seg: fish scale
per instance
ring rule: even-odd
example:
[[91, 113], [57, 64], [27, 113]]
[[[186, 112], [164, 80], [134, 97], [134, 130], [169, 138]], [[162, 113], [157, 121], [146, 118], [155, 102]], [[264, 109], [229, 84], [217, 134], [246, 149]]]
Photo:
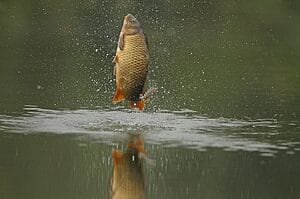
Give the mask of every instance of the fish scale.
[[117, 77], [122, 83], [122, 91], [126, 99], [133, 101], [137, 101], [142, 93], [144, 92], [144, 84], [145, 84], [148, 67], [148, 51], [143, 33], [138, 34], [125, 36], [124, 41], [124, 49], [118, 56]]

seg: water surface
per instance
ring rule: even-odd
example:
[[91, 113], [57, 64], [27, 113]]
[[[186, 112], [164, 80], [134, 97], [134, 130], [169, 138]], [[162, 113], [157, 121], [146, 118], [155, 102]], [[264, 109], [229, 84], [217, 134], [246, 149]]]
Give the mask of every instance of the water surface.
[[176, 198], [200, 196], [206, 198], [280, 198], [288, 196], [293, 199], [299, 196], [298, 186], [300, 140], [299, 135], [299, 125], [295, 123], [282, 123], [270, 119], [246, 121], [222, 118], [212, 119], [204, 116], [200, 116], [193, 111], [188, 110], [174, 111], [141, 112], [124, 109], [101, 109], [53, 110], [40, 108], [33, 106], [25, 106], [23, 114], [16, 116], [0, 115], [1, 143], [0, 156], [2, 160], [0, 173], [2, 181], [1, 192], [7, 198], [23, 198], [24, 194], [27, 198], [52, 198], [56, 197], [71, 198], [105, 198], [110, 196], [110, 184], [113, 168], [111, 154], [112, 149], [125, 149], [129, 138], [133, 135], [140, 135], [145, 142], [145, 148], [151, 161], [146, 161], [144, 165], [145, 177], [145, 192], [146, 198]]

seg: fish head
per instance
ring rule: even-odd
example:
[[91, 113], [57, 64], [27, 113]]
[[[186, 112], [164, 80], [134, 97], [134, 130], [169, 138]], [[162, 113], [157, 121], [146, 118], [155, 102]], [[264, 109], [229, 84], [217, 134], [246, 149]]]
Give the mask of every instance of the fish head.
[[125, 34], [129, 34], [129, 35], [138, 33], [138, 32], [142, 31], [142, 30], [141, 26], [139, 22], [132, 14], [129, 14], [124, 17], [124, 18], [122, 30]]

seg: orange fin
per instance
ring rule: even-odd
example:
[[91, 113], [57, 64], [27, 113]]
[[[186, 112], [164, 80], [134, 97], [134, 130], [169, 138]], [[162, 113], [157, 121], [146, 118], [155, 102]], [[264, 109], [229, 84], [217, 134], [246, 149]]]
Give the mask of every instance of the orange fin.
[[114, 96], [112, 100], [114, 104], [120, 102], [124, 100], [125, 98], [121, 91], [119, 91], [121, 90], [117, 88], [115, 92]]
[[123, 153], [121, 151], [114, 149], [113, 149], [112, 153], [112, 157], [115, 165], [119, 164], [119, 163], [123, 156]]
[[130, 142], [128, 142], [128, 148], [132, 148], [137, 150], [139, 152], [145, 153], [144, 145], [144, 141], [140, 139], [136, 139]]
[[130, 103], [130, 107], [133, 108], [137, 108], [142, 111], [143, 109], [144, 111], [145, 102], [142, 100], [135, 102], [131, 101]]

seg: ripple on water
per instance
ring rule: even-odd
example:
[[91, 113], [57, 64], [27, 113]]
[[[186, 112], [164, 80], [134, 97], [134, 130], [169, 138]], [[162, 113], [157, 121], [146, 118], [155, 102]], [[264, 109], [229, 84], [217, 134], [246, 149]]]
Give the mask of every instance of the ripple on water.
[[[235, 151], [239, 150], [260, 152], [263, 156], [273, 156], [280, 150], [294, 151], [299, 147], [300, 143], [296, 141], [292, 142], [289, 141], [277, 143], [267, 136], [273, 137], [279, 134], [282, 128], [281, 124], [271, 119], [264, 119], [252, 121], [246, 121], [222, 118], [214, 119], [199, 115], [195, 112], [190, 110], [171, 111], [163, 110], [151, 113], [147, 112], [138, 112], [124, 109], [118, 110], [105, 109], [93, 110], [82, 109], [76, 110], [56, 110], [44, 109], [33, 106], [26, 106], [24, 109], [25, 113], [20, 116], [16, 116], [0, 115], [0, 131], [15, 133], [45, 133], [68, 134], [82, 134], [87, 135], [98, 141], [114, 143], [125, 138], [126, 133], [137, 132], [143, 133], [146, 142], [153, 144], [162, 144], [166, 147], [182, 147], [200, 150], [205, 150], [212, 147], [217, 148], [222, 148], [227, 151]], [[294, 122], [291, 127], [298, 129]]]

